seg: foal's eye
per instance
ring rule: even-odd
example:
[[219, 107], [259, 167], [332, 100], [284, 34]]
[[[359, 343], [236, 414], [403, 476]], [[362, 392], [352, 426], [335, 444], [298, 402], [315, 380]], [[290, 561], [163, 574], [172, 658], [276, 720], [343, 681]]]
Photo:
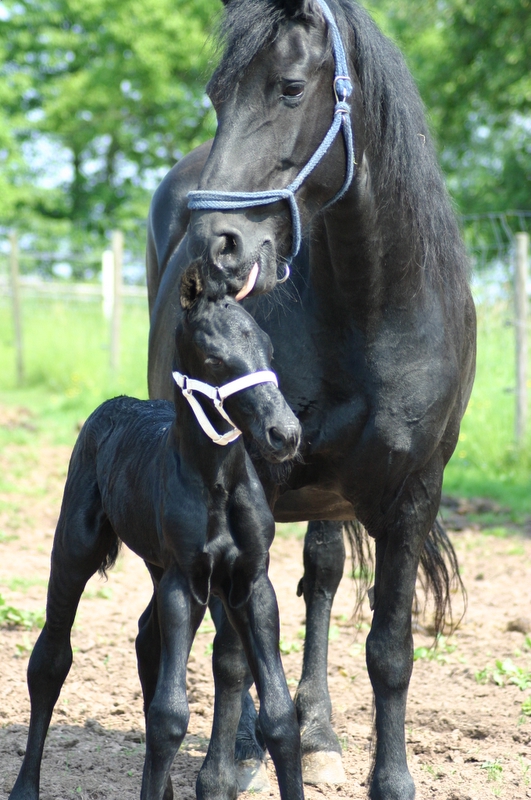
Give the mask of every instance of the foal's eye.
[[206, 358], [205, 359], [205, 364], [215, 367], [221, 366], [223, 362], [222, 361], [221, 359], [216, 357], [211, 356]]
[[295, 81], [284, 84], [282, 90], [283, 97], [293, 99], [300, 99], [304, 92], [304, 82], [296, 82]]

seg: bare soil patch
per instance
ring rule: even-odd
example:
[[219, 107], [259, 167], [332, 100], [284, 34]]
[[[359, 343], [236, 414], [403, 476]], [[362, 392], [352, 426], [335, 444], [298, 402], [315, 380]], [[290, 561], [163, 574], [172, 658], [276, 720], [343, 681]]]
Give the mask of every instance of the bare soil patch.
[[[440, 645], [438, 652], [419, 650], [411, 684], [406, 726], [409, 762], [419, 797], [449, 800], [482, 800], [491, 796], [517, 800], [531, 797], [531, 717], [522, 714], [522, 704], [531, 694], [524, 677], [531, 672], [531, 654], [525, 628], [531, 629], [531, 540], [524, 530], [512, 536], [496, 536], [461, 525], [463, 530], [453, 535], [469, 597], [468, 612], [458, 632]], [[73, 633], [75, 660], [55, 711], [43, 762], [41, 799], [50, 800], [71, 798], [132, 800], [139, 797], [144, 748], [144, 720], [134, 650], [137, 619], [150, 598], [150, 581], [141, 561], [126, 550], [107, 581], [93, 578], [84, 594]], [[12, 445], [0, 455], [4, 489], [0, 495], [0, 593], [9, 605], [31, 611], [44, 608], [51, 546], [69, 454], [66, 447], [31, 448]], [[307, 787], [307, 800], [366, 797], [371, 745], [372, 697], [365, 666], [364, 642], [370, 621], [369, 603], [365, 603], [360, 627], [351, 618], [355, 595], [353, 583], [345, 576], [334, 607], [330, 641], [329, 676], [337, 731], [343, 744], [347, 783], [341, 787]], [[0, 627], [0, 797], [7, 797], [16, 777], [25, 746], [29, 709], [25, 675], [29, 654], [39, 631]], [[204, 623], [193, 647], [188, 674], [191, 715], [188, 735], [172, 767], [176, 798], [195, 799], [194, 780], [207, 747], [212, 717], [213, 691], [210, 663], [211, 623]], [[271, 572], [281, 611], [283, 660], [290, 685], [295, 689], [302, 656], [305, 605], [295, 592], [302, 571], [302, 539], [279, 533], [272, 549]], [[414, 646], [428, 649], [432, 639], [418, 632]], [[271, 790], [262, 797], [279, 798], [270, 764]]]

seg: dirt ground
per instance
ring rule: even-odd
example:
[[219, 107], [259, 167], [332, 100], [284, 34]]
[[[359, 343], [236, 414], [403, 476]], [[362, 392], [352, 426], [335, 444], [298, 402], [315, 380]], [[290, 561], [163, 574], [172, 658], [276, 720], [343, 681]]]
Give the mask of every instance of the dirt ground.
[[[509, 537], [499, 528], [490, 534], [466, 525], [455, 509], [449, 515], [452, 526], [463, 529], [452, 534], [468, 592], [468, 612], [456, 635], [444, 640], [435, 654], [428, 649], [431, 637], [416, 633], [417, 658], [411, 683], [406, 725], [409, 765], [417, 786], [417, 797], [450, 800], [480, 800], [493, 796], [514, 800], [531, 797], [531, 717], [524, 714], [521, 706], [531, 695], [531, 616], [531, 531], [522, 530]], [[62, 800], [68, 798], [127, 800], [139, 797], [144, 748], [144, 725], [134, 649], [137, 619], [150, 598], [150, 583], [142, 561], [125, 551], [106, 582], [96, 577], [86, 588], [73, 632], [74, 664], [57, 705], [44, 754], [41, 800]], [[50, 549], [69, 455], [67, 447], [31, 448], [11, 445], [0, 454], [0, 471], [5, 489], [0, 496], [0, 593], [8, 605], [30, 611], [44, 608]], [[367, 602], [359, 630], [353, 623], [354, 585], [345, 576], [334, 607], [330, 641], [329, 676], [336, 730], [342, 741], [347, 783], [340, 787], [307, 787], [307, 800], [366, 797], [371, 744], [372, 698], [364, 660], [364, 641], [371, 617]], [[25, 747], [29, 710], [25, 676], [29, 654], [39, 631], [2, 626], [0, 632], [0, 798], [7, 797], [17, 775]], [[210, 665], [211, 623], [203, 623], [193, 648], [188, 675], [191, 716], [188, 734], [173, 766], [176, 799], [193, 800], [195, 778], [207, 747], [212, 715], [213, 690]], [[281, 610], [283, 660], [290, 686], [295, 690], [303, 649], [304, 604], [294, 593], [302, 571], [302, 539], [280, 530], [272, 550], [271, 571]], [[279, 798], [270, 764], [271, 790], [262, 797]]]

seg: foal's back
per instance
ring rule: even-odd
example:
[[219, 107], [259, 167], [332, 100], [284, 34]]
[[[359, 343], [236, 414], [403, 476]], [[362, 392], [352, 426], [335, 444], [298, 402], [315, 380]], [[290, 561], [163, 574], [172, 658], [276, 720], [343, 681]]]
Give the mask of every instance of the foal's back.
[[[160, 503], [162, 462], [167, 452], [169, 431], [176, 417], [173, 403], [165, 401], [147, 401], [125, 396], [121, 396], [105, 402], [92, 413], [83, 426], [72, 454], [69, 468], [59, 526], [68, 526], [68, 516], [82, 512], [94, 514], [97, 522], [93, 533], [97, 535], [108, 529], [142, 558], [162, 566], [159, 554], [160, 547], [159, 524], [157, 513]], [[175, 451], [174, 458], [178, 468], [179, 454]]]

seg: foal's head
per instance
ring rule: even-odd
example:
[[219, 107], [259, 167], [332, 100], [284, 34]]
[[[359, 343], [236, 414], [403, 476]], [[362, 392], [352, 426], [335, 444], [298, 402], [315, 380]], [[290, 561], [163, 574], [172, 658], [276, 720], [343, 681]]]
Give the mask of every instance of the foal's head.
[[[199, 275], [189, 269], [182, 278], [181, 303], [185, 311], [176, 333], [176, 352], [177, 368], [189, 378], [201, 381], [212, 387], [222, 387], [239, 378], [271, 370], [272, 346], [269, 337], [237, 301], [227, 296], [214, 296], [202, 290]], [[280, 462], [292, 458], [298, 450], [301, 432], [300, 425], [271, 376], [263, 382], [236, 391], [224, 400], [223, 406], [230, 419], [244, 435], [255, 442], [264, 457], [269, 461]], [[218, 430], [227, 428], [226, 422], [218, 415], [212, 415], [210, 401], [202, 399], [202, 404]], [[196, 396], [198, 400], [202, 397], [200, 391]]]

